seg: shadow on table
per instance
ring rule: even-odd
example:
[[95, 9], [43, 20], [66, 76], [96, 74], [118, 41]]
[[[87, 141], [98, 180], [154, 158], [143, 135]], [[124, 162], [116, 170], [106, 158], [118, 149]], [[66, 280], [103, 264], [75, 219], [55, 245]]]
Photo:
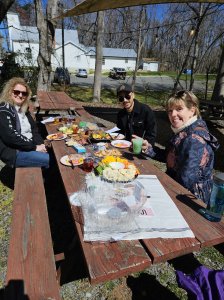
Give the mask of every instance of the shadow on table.
[[180, 194], [176, 196], [177, 199], [184, 204], [189, 207], [193, 210], [197, 212], [200, 208], [205, 207], [205, 206], [202, 200], [200, 200], [194, 197], [193, 195], [189, 194]]
[[127, 284], [132, 291], [132, 300], [149, 300], [147, 299], [154, 300], [168, 300], [166, 299], [173, 300], [178, 299], [176, 295], [165, 287], [163, 286], [157, 281], [155, 276], [144, 273], [143, 272], [140, 276], [136, 278], [132, 276], [128, 276], [127, 280]]
[[2, 183], [4, 185], [13, 190], [14, 189], [15, 173], [15, 168], [11, 168], [7, 166], [5, 166], [1, 169], [0, 174], [0, 180]]

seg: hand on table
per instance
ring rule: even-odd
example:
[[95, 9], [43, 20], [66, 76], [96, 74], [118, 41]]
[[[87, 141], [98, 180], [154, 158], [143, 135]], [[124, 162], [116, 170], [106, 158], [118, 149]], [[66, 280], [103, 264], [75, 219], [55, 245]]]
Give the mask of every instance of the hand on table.
[[36, 147], [36, 151], [41, 152], [47, 152], [47, 150], [44, 144], [40, 144], [42, 145], [37, 145]]

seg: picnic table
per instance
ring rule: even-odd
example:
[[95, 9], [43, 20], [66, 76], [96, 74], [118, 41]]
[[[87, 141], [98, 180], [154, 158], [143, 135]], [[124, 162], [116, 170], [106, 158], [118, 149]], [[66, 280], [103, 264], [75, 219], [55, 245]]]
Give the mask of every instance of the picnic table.
[[210, 119], [217, 119], [219, 120], [224, 119], [224, 103], [222, 102], [207, 100], [200, 100], [199, 105], [200, 105], [200, 109], [202, 113], [203, 117]]
[[47, 114], [51, 111], [55, 111], [66, 110], [73, 113], [74, 114], [76, 110], [81, 110], [83, 109], [82, 105], [81, 105], [68, 96], [65, 92], [57, 91], [52, 91], [48, 92], [42, 91], [38, 91], [37, 96], [37, 104], [38, 102], [37, 109], [37, 113], [41, 112], [39, 111], [44, 111], [46, 115]]
[[[199, 251], [201, 248], [220, 244], [224, 242], [224, 222], [212, 223], [204, 218], [197, 212], [199, 208], [204, 206], [201, 201], [197, 200], [192, 194], [152, 164], [149, 160], [132, 155], [128, 150], [129, 155], [142, 174], [147, 174], [156, 175], [194, 233], [195, 238], [175, 238], [169, 239], [159, 238], [111, 242], [85, 242], [83, 239], [83, 225], [81, 221], [80, 222], [82, 213], [80, 208], [71, 204], [71, 210], [73, 217], [75, 227], [77, 232], [84, 257], [89, 274], [90, 283], [99, 283], [121, 277], [131, 273], [141, 271], [149, 267], [154, 264], [166, 261], [195, 251]], [[73, 169], [63, 165], [60, 162], [60, 158], [69, 153], [75, 153], [75, 150], [66, 146], [64, 141], [53, 141], [52, 146], [58, 167], [68, 199], [72, 193], [80, 191], [85, 182], [85, 173], [81, 168], [77, 167]], [[46, 125], [48, 134], [54, 133], [57, 129], [52, 125]], [[92, 116], [89, 116], [89, 122]]]

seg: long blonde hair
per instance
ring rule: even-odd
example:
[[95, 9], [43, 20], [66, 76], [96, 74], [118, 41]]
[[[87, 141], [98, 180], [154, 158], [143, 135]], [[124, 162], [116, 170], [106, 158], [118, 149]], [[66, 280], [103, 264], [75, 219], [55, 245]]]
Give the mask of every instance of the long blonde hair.
[[191, 109], [193, 106], [195, 109], [195, 115], [200, 118], [199, 102], [197, 97], [192, 92], [185, 90], [180, 90], [174, 94], [167, 100], [166, 105], [166, 109], [167, 111], [172, 107], [177, 105], [181, 102], [179, 101], [183, 101], [185, 105], [188, 109]]
[[28, 108], [29, 102], [32, 95], [32, 92], [30, 88], [23, 78], [18, 77], [14, 77], [7, 81], [4, 87], [0, 96], [0, 103], [4, 102], [9, 104], [14, 105], [14, 102], [12, 98], [12, 94], [15, 86], [18, 84], [22, 85], [25, 87], [28, 94], [23, 103], [21, 108], [23, 112], [26, 112]]

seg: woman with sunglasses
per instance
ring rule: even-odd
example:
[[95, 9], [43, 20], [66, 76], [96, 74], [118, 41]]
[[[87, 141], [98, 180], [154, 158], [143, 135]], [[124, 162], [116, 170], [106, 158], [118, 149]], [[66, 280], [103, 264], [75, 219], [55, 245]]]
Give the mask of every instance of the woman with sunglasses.
[[14, 77], [6, 83], [0, 96], [0, 129], [1, 127], [0, 136], [0, 159], [6, 164], [11, 167], [49, 167], [49, 156], [40, 134], [39, 134], [35, 123], [31, 115], [28, 110], [28, 106], [31, 95], [31, 90], [25, 81], [21, 78]]
[[[169, 98], [166, 104], [166, 108], [171, 125], [171, 128], [174, 133], [166, 150], [166, 154], [167, 174], [193, 193], [196, 197], [208, 203], [210, 197], [212, 185], [212, 173], [214, 162], [214, 152], [219, 146], [217, 139], [212, 135], [209, 132], [205, 122], [200, 118], [199, 105], [197, 97], [191, 92], [183, 90], [178, 92]], [[143, 143], [143, 151], [147, 154], [148, 145], [146, 140]]]
[[119, 86], [117, 90], [117, 94], [118, 100], [121, 104], [123, 108], [118, 112], [117, 121], [117, 126], [122, 134], [124, 134], [126, 139], [130, 141], [134, 138], [139, 137], [144, 137], [147, 141], [151, 148], [150, 156], [153, 156], [154, 152], [152, 147], [154, 146], [156, 135], [156, 122], [154, 114], [150, 107], [148, 105], [141, 103], [135, 99], [135, 95], [131, 86], [125, 83]]

